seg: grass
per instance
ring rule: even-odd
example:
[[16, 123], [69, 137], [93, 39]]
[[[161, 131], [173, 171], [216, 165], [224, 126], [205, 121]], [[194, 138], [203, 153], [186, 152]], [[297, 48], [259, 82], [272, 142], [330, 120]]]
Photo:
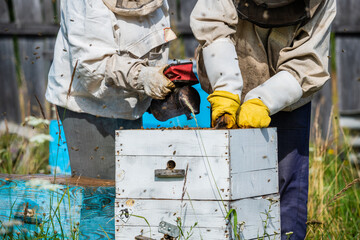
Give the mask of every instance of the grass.
[[[48, 166], [49, 150], [49, 136], [47, 133], [48, 129], [45, 128], [43, 124], [46, 124], [46, 121], [39, 120], [38, 122], [30, 122], [30, 128], [35, 128], [38, 130], [37, 134], [29, 138], [15, 134], [15, 133], [6, 132], [0, 135], [0, 173], [17, 174], [21, 174], [50, 173]], [[26, 121], [23, 125], [27, 125]], [[34, 121], [34, 118], [30, 119]]]
[[[0, 221], [0, 233], [1, 239], [8, 240], [22, 240], [49, 239], [53, 240], [68, 239], [76, 240], [80, 238], [79, 223], [72, 223], [70, 218], [70, 225], [67, 226], [67, 231], [64, 223], [60, 219], [61, 206], [65, 204], [71, 205], [69, 187], [62, 189], [64, 187], [57, 186], [58, 189], [49, 190], [50, 206], [47, 213], [40, 214], [36, 214], [36, 210], [34, 210], [33, 214], [26, 214], [30, 212], [29, 203], [24, 206], [23, 212], [15, 214], [16, 209], [11, 209], [11, 213], [8, 221]], [[38, 186], [39, 189], [45, 189], [51, 187], [47, 182]], [[58, 191], [56, 195], [59, 197], [57, 197], [53, 194]], [[14, 207], [15, 201], [12, 207]]]
[[[350, 155], [353, 151], [347, 140], [348, 134], [340, 128], [336, 117], [332, 117], [332, 124], [329, 132], [323, 141], [316, 119], [313, 128], [313, 136], [310, 151], [309, 193], [308, 212], [308, 229], [306, 239], [338, 239], [341, 235], [341, 239], [360, 239], [360, 169], [350, 161]], [[48, 173], [48, 141], [36, 141], [10, 133], [3, 133], [0, 137], [0, 173], [26, 174]], [[45, 217], [43, 222], [36, 224], [36, 231], [26, 232], [10, 215], [9, 222], [0, 222], [0, 232], [4, 239], [64, 239], [64, 235], [68, 235], [67, 239], [78, 239], [80, 235], [78, 225], [72, 223], [72, 230], [69, 234], [61, 232], [51, 231], [54, 225], [61, 225], [59, 214], [59, 208], [51, 209], [49, 215]], [[29, 119], [23, 124], [38, 129], [38, 135], [46, 134], [48, 130], [46, 123], [40, 119]], [[234, 236], [238, 237], [237, 226], [242, 223], [237, 223], [236, 212], [232, 209], [227, 212], [226, 217], [233, 226]], [[181, 238], [190, 238], [198, 222], [187, 232], [181, 231]], [[63, 196], [57, 200], [59, 204], [65, 200], [66, 190]], [[268, 239], [266, 231], [259, 239]], [[186, 192], [185, 181], [183, 191]], [[182, 229], [181, 222], [177, 225]]]
[[315, 124], [315, 139], [310, 150], [309, 196], [308, 207], [308, 227], [306, 239], [360, 239], [360, 175], [359, 166], [351, 163], [350, 158], [352, 150], [347, 141], [347, 135], [340, 128], [336, 117], [333, 117], [332, 138], [330, 132], [325, 141], [321, 139]]
[[[46, 181], [34, 179], [25, 183], [30, 185], [31, 189], [45, 190], [49, 199], [44, 199], [41, 201], [50, 201], [49, 209], [43, 209], [48, 212], [41, 214], [36, 213], [36, 208], [30, 208], [28, 201], [23, 209], [15, 209], [15, 206], [23, 206], [17, 200], [17, 195], [11, 196], [12, 192], [9, 187], [9, 200], [13, 202], [8, 219], [1, 218], [0, 223], [0, 239], [13, 240], [24, 239], [28, 240], [43, 239], [51, 239], [55, 240], [60, 239], [79, 239], [79, 223], [72, 222], [71, 215], [70, 215], [69, 224], [70, 231], [64, 232], [65, 226], [60, 217], [61, 211], [60, 205], [68, 204], [69, 209], [68, 214], [71, 214], [71, 202], [73, 197], [70, 196], [69, 187], [59, 186]], [[6, 131], [0, 134], [0, 173], [17, 174], [37, 174], [39, 173], [46, 174], [50, 173], [48, 164], [49, 152], [49, 141], [51, 138], [48, 134], [48, 121], [40, 118], [28, 117], [22, 125], [24, 131], [31, 129], [36, 130], [35, 134], [31, 136], [21, 133], [23, 136], [18, 135], [10, 132], [7, 124]], [[35, 193], [28, 193], [32, 196]]]

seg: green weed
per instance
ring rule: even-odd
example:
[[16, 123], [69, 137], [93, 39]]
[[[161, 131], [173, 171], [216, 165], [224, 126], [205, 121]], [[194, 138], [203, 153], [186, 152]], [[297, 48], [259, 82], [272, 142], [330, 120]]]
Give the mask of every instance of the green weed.
[[31, 117], [29, 117], [24, 123], [24, 131], [28, 129], [36, 129], [36, 134], [30, 137], [6, 131], [0, 134], [0, 173], [17, 174], [30, 174], [41, 173], [43, 174], [50, 173], [48, 166], [49, 152], [49, 141], [51, 138], [48, 134], [48, 129], [45, 127], [48, 121]]
[[182, 222], [181, 218], [179, 216], [176, 221], [178, 229], [179, 229], [180, 233], [179, 240], [183, 239], [186, 240], [190, 239], [192, 236], [194, 232], [193, 233], [194, 228], [198, 225], [198, 222], [195, 222], [191, 227], [190, 225], [190, 229], [185, 233], [183, 229]]
[[[0, 233], [1, 239], [6, 240], [34, 240], [39, 239], [60, 240], [69, 239], [74, 240], [78, 240], [80, 236], [79, 223], [72, 223], [70, 226], [69, 232], [64, 232], [63, 224], [60, 219], [60, 206], [64, 200], [66, 195], [69, 195], [69, 188], [66, 189], [59, 200], [58, 198], [55, 204], [55, 209], [51, 207], [49, 209], [49, 214], [44, 213], [40, 215], [36, 210], [30, 212], [29, 208], [27, 203], [24, 208], [24, 212], [19, 213], [15, 214], [10, 214], [9, 221], [0, 221]], [[50, 206], [54, 197], [54, 196], [50, 194]], [[60, 227], [60, 232], [54, 229], [59, 229]], [[14, 201], [13, 208], [15, 204]], [[10, 210], [13, 212], [13, 209]], [[68, 204], [70, 205], [70, 201]]]
[[333, 122], [334, 138], [321, 139], [318, 133], [310, 150], [309, 194], [308, 203], [308, 226], [306, 239], [346, 239], [360, 239], [360, 173], [359, 168], [357, 164], [351, 163], [349, 155], [353, 152], [347, 140], [347, 136], [340, 127], [335, 116]]

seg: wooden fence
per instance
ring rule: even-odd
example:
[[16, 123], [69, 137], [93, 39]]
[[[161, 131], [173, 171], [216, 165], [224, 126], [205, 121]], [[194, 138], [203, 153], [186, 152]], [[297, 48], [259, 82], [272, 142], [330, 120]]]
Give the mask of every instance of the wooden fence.
[[360, 114], [360, 63], [360, 17], [359, 13], [360, 9], [360, 1], [356, 0], [341, 0], [341, 4], [338, 5], [338, 14], [333, 29], [336, 35], [336, 49], [337, 71], [337, 75], [339, 79], [338, 84], [339, 104], [340, 114], [353, 115]]
[[57, 17], [57, 6], [56, 1], [46, 0], [0, 0], [0, 102], [0, 111], [1, 115], [0, 120], [6, 117], [7, 120], [19, 123], [28, 115], [42, 116], [40, 106], [44, 107], [44, 113], [49, 117], [49, 108], [45, 101], [45, 92], [47, 81], [47, 75], [52, 59], [55, 36], [58, 30]]
[[350, 143], [358, 155], [352, 154], [351, 156], [351, 160], [360, 162], [360, 90], [360, 14], [360, 0], [342, 0], [338, 2], [338, 13], [333, 28], [336, 38], [336, 49], [337, 76], [338, 80], [337, 82], [339, 105], [340, 124], [341, 126], [350, 130]]

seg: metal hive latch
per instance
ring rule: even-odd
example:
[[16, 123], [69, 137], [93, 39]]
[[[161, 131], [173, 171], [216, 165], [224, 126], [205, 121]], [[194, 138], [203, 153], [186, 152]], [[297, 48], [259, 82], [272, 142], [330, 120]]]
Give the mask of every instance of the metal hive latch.
[[180, 233], [179, 228], [175, 225], [168, 223], [164, 221], [161, 221], [159, 224], [158, 232], [169, 236], [175, 238], [179, 237]]

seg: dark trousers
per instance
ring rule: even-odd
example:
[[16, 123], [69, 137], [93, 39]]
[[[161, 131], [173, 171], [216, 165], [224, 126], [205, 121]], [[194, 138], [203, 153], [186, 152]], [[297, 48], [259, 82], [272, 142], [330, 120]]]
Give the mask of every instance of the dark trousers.
[[280, 112], [272, 116], [270, 127], [277, 127], [278, 131], [278, 149], [279, 171], [280, 209], [281, 207], [281, 240], [287, 240], [286, 232], [294, 232], [289, 239], [294, 240], [304, 240], [306, 233], [307, 210], [308, 190], [309, 158], [309, 142], [310, 126], [311, 104], [309, 103], [291, 112]]
[[59, 117], [62, 121], [68, 148], [72, 175], [106, 179], [115, 179], [115, 130], [121, 129], [139, 129], [142, 125], [142, 119], [134, 120], [114, 119], [110, 118], [98, 117], [84, 113], [78, 113], [57, 106]]

